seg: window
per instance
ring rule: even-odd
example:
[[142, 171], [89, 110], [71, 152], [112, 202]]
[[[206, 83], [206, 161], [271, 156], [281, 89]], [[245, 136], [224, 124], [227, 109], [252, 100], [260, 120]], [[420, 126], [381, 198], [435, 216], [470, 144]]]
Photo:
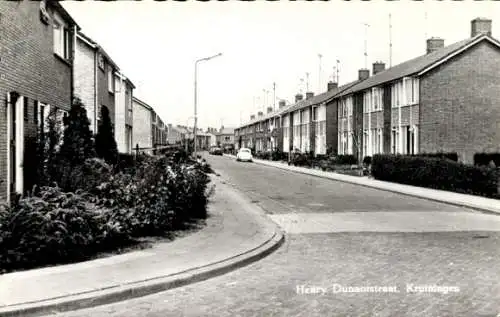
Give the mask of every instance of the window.
[[70, 34], [68, 29], [60, 19], [56, 16], [54, 16], [53, 29], [53, 34], [54, 52], [61, 57], [65, 59], [69, 59], [69, 54]]
[[38, 101], [34, 101], [34, 113], [33, 120], [36, 126], [37, 124], [38, 126], [38, 118], [39, 114], [38, 109]]
[[225, 136], [225, 141], [230, 141], [230, 137], [229, 136]]
[[24, 120], [27, 121], [28, 121], [29, 117], [29, 109], [28, 98], [26, 97], [23, 98], [24, 116]]
[[108, 68], [108, 90], [110, 93], [114, 93], [114, 87], [115, 85], [113, 77], [113, 69], [110, 65]]
[[312, 109], [313, 113], [312, 118], [313, 121], [317, 121], [318, 119], [318, 107], [313, 107]]
[[383, 132], [382, 128], [380, 128], [378, 129], [377, 140], [378, 138], [377, 147], [377, 153], [384, 153], [383, 146]]
[[363, 155], [366, 156], [368, 152], [369, 138], [369, 131], [367, 130], [365, 130], [363, 134]]
[[372, 92], [370, 89], [363, 94], [363, 113], [368, 113], [372, 111]]
[[372, 91], [372, 111], [378, 111], [383, 109], [383, 89], [381, 88], [373, 88]]
[[99, 57], [98, 64], [100, 69], [104, 71], [105, 64], [104, 62], [104, 58], [102, 54], [100, 54]]
[[399, 132], [398, 134], [397, 128], [393, 128], [391, 132], [391, 153], [393, 154], [397, 154], [398, 152], [398, 142]]
[[402, 81], [401, 81], [394, 83], [391, 88], [391, 101], [392, 107], [396, 107], [395, 108], [400, 106], [402, 101], [402, 91], [403, 85]]

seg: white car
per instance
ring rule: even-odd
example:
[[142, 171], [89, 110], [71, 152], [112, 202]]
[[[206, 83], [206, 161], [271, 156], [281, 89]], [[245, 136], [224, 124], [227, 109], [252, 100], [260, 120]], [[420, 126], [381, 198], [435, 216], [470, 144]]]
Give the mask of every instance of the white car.
[[239, 161], [244, 161], [253, 162], [253, 157], [251, 153], [251, 150], [247, 148], [242, 148], [238, 151], [236, 160]]

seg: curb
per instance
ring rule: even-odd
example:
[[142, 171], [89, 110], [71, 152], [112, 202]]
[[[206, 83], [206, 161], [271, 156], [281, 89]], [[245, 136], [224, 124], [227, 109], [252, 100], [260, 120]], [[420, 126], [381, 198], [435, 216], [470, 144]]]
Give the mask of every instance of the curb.
[[[374, 184], [364, 184], [359, 182], [353, 181], [346, 179], [338, 179], [333, 176], [321, 175], [317, 175], [312, 173], [308, 171], [297, 170], [288, 168], [288, 166], [277, 166], [273, 164], [268, 164], [259, 160], [254, 160], [254, 162], [263, 165], [276, 168], [290, 172], [302, 174], [346, 183], [352, 184], [369, 188], [376, 189], [399, 194], [404, 195], [411, 197], [429, 200], [434, 202], [443, 203], [459, 207], [462, 207], [474, 210], [485, 214], [496, 215], [500, 215], [500, 212], [483, 207], [474, 205], [475, 204], [469, 204], [451, 201], [435, 198], [420, 194], [410, 193], [406, 191], [402, 190], [392, 189], [380, 187]], [[231, 156], [227, 155], [225, 156], [231, 159]], [[410, 184], [405, 186], [411, 186]]]
[[0, 317], [19, 317], [44, 316], [50, 314], [59, 314], [63, 312], [77, 310], [114, 303], [134, 298], [145, 296], [202, 281], [225, 274], [236, 269], [241, 268], [262, 259], [276, 250], [284, 243], [285, 239], [284, 233], [276, 223], [266, 218], [266, 221], [275, 228], [274, 233], [271, 237], [260, 245], [244, 252], [220, 261], [197, 267], [166, 276], [162, 276], [152, 279], [125, 284], [103, 290], [93, 291], [85, 294], [73, 295], [61, 298], [26, 304], [22, 304], [8, 307], [0, 308]]

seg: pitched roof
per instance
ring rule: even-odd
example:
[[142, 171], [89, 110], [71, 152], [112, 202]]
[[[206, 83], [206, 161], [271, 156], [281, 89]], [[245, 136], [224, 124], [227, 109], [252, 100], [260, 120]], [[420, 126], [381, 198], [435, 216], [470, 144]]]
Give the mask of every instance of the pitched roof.
[[474, 37], [463, 40], [444, 47], [428, 54], [417, 57], [389, 68], [370, 77], [349, 89], [345, 91], [339, 96], [343, 96], [370, 88], [381, 84], [386, 83], [408, 76], [418, 74], [420, 75], [429, 68], [436, 64], [440, 63], [485, 39], [488, 40], [496, 45], [500, 46], [500, 42], [485, 34], [479, 34]]
[[103, 47], [86, 35], [82, 32], [80, 30], [77, 34], [78, 36], [76, 37], [82, 39], [88, 44], [89, 44], [95, 49], [96, 49], [104, 55], [111, 65], [112, 64], [116, 69], [120, 70], [118, 66], [111, 58], [103, 48]]

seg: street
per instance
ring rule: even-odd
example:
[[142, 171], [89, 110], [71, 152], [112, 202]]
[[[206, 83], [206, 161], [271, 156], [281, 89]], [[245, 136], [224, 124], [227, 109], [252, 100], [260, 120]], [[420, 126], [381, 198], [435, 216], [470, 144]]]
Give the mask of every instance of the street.
[[500, 217], [444, 204], [320, 178], [288, 172], [254, 163], [239, 163], [229, 157], [205, 156], [215, 171], [226, 181], [245, 193], [286, 231], [286, 243], [274, 253], [255, 263], [219, 277], [156, 294], [119, 303], [60, 314], [69, 317], [116, 316], [334, 316], [496, 316], [500, 311], [500, 233]]

